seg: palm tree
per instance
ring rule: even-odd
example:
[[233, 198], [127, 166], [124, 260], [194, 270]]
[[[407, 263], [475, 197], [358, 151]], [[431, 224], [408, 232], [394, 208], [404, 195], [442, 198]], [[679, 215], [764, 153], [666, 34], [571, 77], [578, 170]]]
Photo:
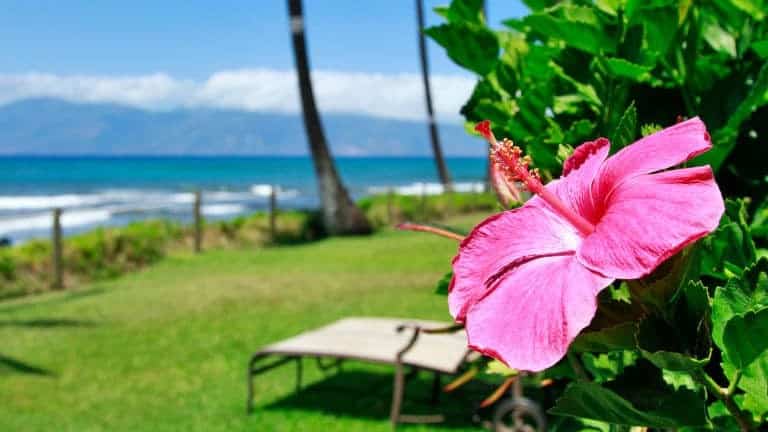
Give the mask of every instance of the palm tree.
[[362, 212], [352, 201], [338, 174], [325, 138], [321, 122], [315, 102], [310, 75], [310, 69], [304, 33], [302, 0], [288, 0], [293, 47], [305, 126], [318, 183], [319, 192], [321, 200], [323, 221], [326, 232], [331, 235], [358, 234], [365, 234], [371, 231], [370, 225]]
[[419, 48], [422, 74], [424, 88], [430, 135], [433, 153], [440, 180], [447, 192], [452, 189], [450, 174], [444, 159], [438, 135], [437, 125], [435, 121], [429, 77], [428, 57], [426, 43], [423, 30], [424, 28], [424, 17], [422, 0], [415, 0], [416, 4]]

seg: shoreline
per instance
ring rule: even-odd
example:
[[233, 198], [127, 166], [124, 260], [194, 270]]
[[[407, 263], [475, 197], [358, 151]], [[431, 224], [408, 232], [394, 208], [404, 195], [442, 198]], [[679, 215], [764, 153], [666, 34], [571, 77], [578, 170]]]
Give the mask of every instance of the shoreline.
[[[50, 235], [53, 208], [59, 208], [63, 211], [62, 222], [65, 236], [71, 236], [101, 226], [120, 227], [139, 220], [162, 218], [187, 223], [191, 221], [196, 190], [186, 189], [135, 189], [125, 188], [49, 194], [0, 195], [0, 239], [5, 238], [16, 244]], [[318, 207], [317, 199], [311, 191], [295, 187], [266, 184], [253, 184], [237, 189], [201, 188], [202, 196], [201, 211], [208, 220], [224, 220], [268, 210], [272, 189], [276, 188], [278, 206], [284, 210], [305, 210]], [[444, 192], [441, 184], [430, 182], [411, 182], [384, 186], [366, 186], [364, 190], [353, 191], [357, 200], [364, 200], [368, 197], [392, 192], [401, 195], [438, 195]], [[463, 181], [454, 183], [457, 192], [482, 192], [484, 184], [478, 181]]]

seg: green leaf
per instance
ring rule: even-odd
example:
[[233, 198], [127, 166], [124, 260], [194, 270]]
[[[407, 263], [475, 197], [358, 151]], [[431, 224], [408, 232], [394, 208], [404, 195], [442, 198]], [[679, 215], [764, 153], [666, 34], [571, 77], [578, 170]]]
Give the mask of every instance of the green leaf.
[[737, 315], [728, 320], [724, 328], [722, 337], [724, 347], [728, 360], [732, 362], [737, 368], [744, 369], [748, 366], [756, 359], [768, 350], [768, 307], [755, 311], [751, 311], [741, 315]]
[[448, 295], [448, 291], [453, 274], [452, 270], [443, 276], [439, 281], [436, 288], [435, 293], [441, 295]]
[[726, 54], [732, 58], [737, 57], [735, 37], [723, 29], [712, 15], [703, 15], [706, 17], [703, 21], [702, 26], [702, 34], [705, 41], [715, 50]]
[[690, 254], [684, 251], [673, 256], [665, 261], [660, 265], [650, 274], [640, 279], [630, 280], [626, 281], [629, 288], [633, 300], [643, 304], [649, 306], [658, 311], [664, 311], [667, 307], [670, 301], [677, 292], [683, 279], [690, 258]]
[[634, 365], [638, 357], [634, 351], [613, 351], [615, 352], [597, 354], [585, 353], [582, 356], [582, 361], [584, 366], [590, 373], [593, 377], [595, 382], [603, 382], [616, 379], [625, 369]]
[[[715, 431], [722, 432], [740, 432], [741, 429], [735, 419], [730, 413], [722, 401], [718, 400], [708, 407], [708, 414], [713, 424]], [[700, 432], [696, 430], [691, 431], [692, 432]], [[684, 430], [682, 432], [689, 432]]]
[[658, 428], [675, 428], [685, 426], [707, 426], [705, 403], [698, 393], [685, 389], [674, 390], [663, 381], [660, 371], [641, 367], [634, 367], [634, 372], [630, 372], [628, 368], [620, 379], [602, 386], [593, 382], [578, 382], [569, 385], [553, 408], [549, 410], [550, 414], [584, 418], [627, 426], [642, 426]]
[[768, 413], [768, 354], [764, 352], [757, 360], [752, 362], [747, 368], [742, 371], [742, 377], [737, 386], [745, 392], [745, 396], [742, 407], [752, 413], [755, 417], [764, 419]]
[[662, 371], [664, 381], [675, 389], [688, 389], [694, 391], [699, 391], [701, 387], [693, 378], [690, 373], [666, 370]]
[[584, 119], [573, 122], [570, 128], [565, 132], [564, 142], [570, 144], [575, 147], [590, 139], [592, 136], [596, 127], [595, 123]]
[[583, 83], [573, 78], [567, 74], [563, 68], [554, 62], [550, 62], [549, 66], [554, 73], [564, 80], [572, 85], [585, 102], [589, 103], [592, 107], [598, 107], [602, 105], [602, 102], [597, 94], [597, 93], [592, 85]]
[[[743, 397], [739, 404], [741, 408], [746, 410], [753, 414], [757, 419], [764, 418], [768, 413], [768, 353], [764, 352], [760, 356], [742, 371], [742, 376], [738, 383], [738, 388], [744, 392]], [[724, 373], [732, 379], [736, 374], [736, 366], [727, 360], [722, 363]]]
[[609, 292], [612, 300], [626, 303], [631, 304], [631, 294], [628, 286], [625, 282], [621, 282], [618, 286], [614, 285], [608, 287]]
[[549, 7], [553, 5], [557, 1], [553, 0], [523, 0], [522, 2], [531, 10], [535, 12]]
[[612, 149], [614, 152], [630, 144], [635, 141], [637, 130], [637, 110], [633, 101], [627, 108], [619, 121], [610, 138]]
[[697, 243], [694, 250], [692, 260], [694, 264], [689, 271], [689, 277], [696, 280], [701, 274], [723, 280], [727, 280], [731, 275], [738, 274], [746, 267], [752, 264], [756, 259], [756, 251], [747, 220], [746, 201], [727, 199], [726, 204], [726, 209], [717, 230]]
[[584, 432], [611, 432], [615, 430], [608, 424], [603, 422], [599, 422], [583, 419], [579, 419], [571, 417], [558, 417], [551, 421], [553, 422], [547, 424], [549, 432], [571, 432], [575, 431]]
[[577, 22], [587, 24], [599, 28], [602, 24], [597, 12], [596, 9], [590, 6], [584, 6], [562, 2], [555, 7], [550, 9], [556, 16], [565, 19], [569, 22]]
[[454, 62], [480, 75], [486, 75], [495, 68], [499, 51], [499, 45], [496, 35], [486, 27], [464, 22], [466, 23], [457, 23], [445, 24], [425, 29], [424, 32], [436, 42], [445, 48], [448, 55]]
[[626, 324], [635, 325], [641, 320], [646, 313], [642, 306], [636, 302], [628, 302], [624, 300], [618, 300], [614, 299], [614, 293], [609, 289], [604, 289], [598, 296], [598, 309], [589, 326], [582, 333], [597, 332], [606, 329], [614, 328], [614, 331], [626, 332], [629, 328], [617, 329], [615, 328]]
[[549, 13], [538, 13], [525, 17], [522, 21], [523, 25], [546, 37], [566, 41], [570, 46], [594, 55], [605, 53], [614, 53], [616, 49], [615, 39], [609, 36], [604, 29], [594, 24], [572, 16], [565, 18], [558, 18]]
[[473, 111], [473, 115], [484, 120], [490, 120], [492, 124], [504, 127], [509, 121], [519, 110], [516, 103], [510, 100], [504, 101], [491, 100], [487, 99], [484, 99], [477, 101]]
[[692, 161], [692, 164], [701, 165], [710, 164], [716, 172], [731, 152], [736, 143], [737, 138], [742, 124], [751, 118], [754, 112], [768, 103], [768, 62], [766, 62], [759, 71], [748, 93], [741, 101], [732, 113], [724, 126], [714, 132], [712, 136], [713, 148], [707, 152], [699, 156]]
[[730, 0], [729, 3], [734, 6], [751, 15], [752, 18], [759, 21], [763, 20], [765, 16], [765, 5], [762, 0]]
[[565, 114], [575, 115], [580, 113], [582, 108], [583, 100], [582, 96], [575, 94], [567, 94], [554, 97], [553, 111], [556, 115]]
[[732, 278], [724, 286], [716, 288], [712, 304], [712, 339], [721, 349], [725, 350], [723, 336], [726, 325], [733, 318], [738, 315], [742, 315], [752, 311], [757, 311], [768, 306], [768, 259], [762, 257], [753, 265], [744, 270], [741, 276]]
[[646, 82], [650, 80], [652, 67], [633, 63], [624, 59], [620, 58], [607, 57], [604, 60], [607, 72], [614, 77], [626, 79], [636, 82]]
[[444, 8], [445, 12], [440, 14], [444, 16], [449, 23], [454, 23], [458, 24], [466, 22], [470, 23], [481, 24], [485, 24], [485, 19], [483, 11], [483, 6], [484, 0], [453, 0], [450, 4], [448, 8]]
[[517, 375], [521, 372], [510, 368], [501, 362], [497, 360], [493, 360], [488, 363], [484, 372], [488, 374], [494, 374], [504, 376], [512, 376]]
[[448, 14], [449, 6], [446, 6], [442, 5], [444, 6], [437, 6], [433, 8], [433, 12], [434, 12], [438, 15], [446, 19], [448, 18]]
[[608, 14], [615, 16], [622, 5], [623, 7], [624, 0], [595, 0], [595, 6], [602, 11]]
[[605, 328], [595, 331], [591, 331], [583, 332], [575, 339], [570, 348], [574, 352], [595, 352], [599, 353], [634, 349], [635, 345], [636, 322], [627, 322], [614, 326]]
[[649, 316], [639, 325], [637, 335], [637, 346], [643, 356], [659, 368], [672, 371], [693, 371], [703, 368], [709, 361], [711, 353], [710, 330], [710, 304], [706, 287], [700, 281], [694, 282], [690, 280], [677, 294], [669, 311], [665, 312], [666, 320], [654, 315]]
[[751, 44], [751, 48], [760, 58], [764, 59], [768, 59], [768, 39], [757, 41]]
[[643, 357], [651, 362], [658, 367], [669, 371], [688, 372], [698, 370], [704, 367], [709, 361], [709, 357], [701, 359], [696, 358], [686, 353], [678, 352], [680, 343], [674, 335], [670, 337], [667, 333], [674, 332], [674, 327], [659, 325], [659, 323], [651, 320], [645, 320], [641, 326], [638, 336], [638, 346]]
[[641, 136], [645, 137], [662, 130], [664, 128], [659, 125], [654, 123], [649, 123], [647, 124], [643, 124], [641, 127]]
[[675, 4], [671, 2], [648, 2], [637, 0], [627, 2], [626, 12], [631, 28], [636, 24], [643, 28], [643, 54], [647, 59], [641, 63], [648, 64], [655, 64], [656, 60], [666, 54], [675, 40], [678, 31], [679, 19], [679, 12]]

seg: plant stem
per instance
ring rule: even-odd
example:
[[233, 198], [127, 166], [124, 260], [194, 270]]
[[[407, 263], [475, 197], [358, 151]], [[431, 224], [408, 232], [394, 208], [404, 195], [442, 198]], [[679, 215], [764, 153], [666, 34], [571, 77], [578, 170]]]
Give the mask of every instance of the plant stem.
[[427, 225], [406, 222], [400, 224], [396, 226], [397, 229], [415, 231], [426, 232], [434, 234], [461, 242], [465, 237], [459, 234], [443, 229]]
[[732, 397], [740, 380], [742, 376], [742, 372], [739, 368], [736, 372], [734, 377], [730, 383], [728, 388], [726, 392], [728, 397]]
[[584, 381], [592, 381], [588, 375], [582, 366], [580, 361], [576, 355], [568, 351], [567, 356], [568, 360], [579, 380]]
[[732, 396], [741, 374], [739, 370], [727, 390], [720, 387], [709, 375], [702, 371], [697, 373], [693, 374], [694, 378], [710, 392], [723, 402], [726, 407], [738, 424], [741, 431], [746, 432], [752, 429], [749, 419], [745, 418], [739, 407], [735, 403]]

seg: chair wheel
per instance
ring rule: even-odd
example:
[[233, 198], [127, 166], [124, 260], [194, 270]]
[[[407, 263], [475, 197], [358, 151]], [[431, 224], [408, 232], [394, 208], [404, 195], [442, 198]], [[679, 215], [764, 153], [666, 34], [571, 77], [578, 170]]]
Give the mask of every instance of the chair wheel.
[[542, 432], [546, 431], [546, 418], [542, 412], [538, 404], [526, 398], [514, 398], [501, 401], [494, 412], [493, 427], [493, 432]]

